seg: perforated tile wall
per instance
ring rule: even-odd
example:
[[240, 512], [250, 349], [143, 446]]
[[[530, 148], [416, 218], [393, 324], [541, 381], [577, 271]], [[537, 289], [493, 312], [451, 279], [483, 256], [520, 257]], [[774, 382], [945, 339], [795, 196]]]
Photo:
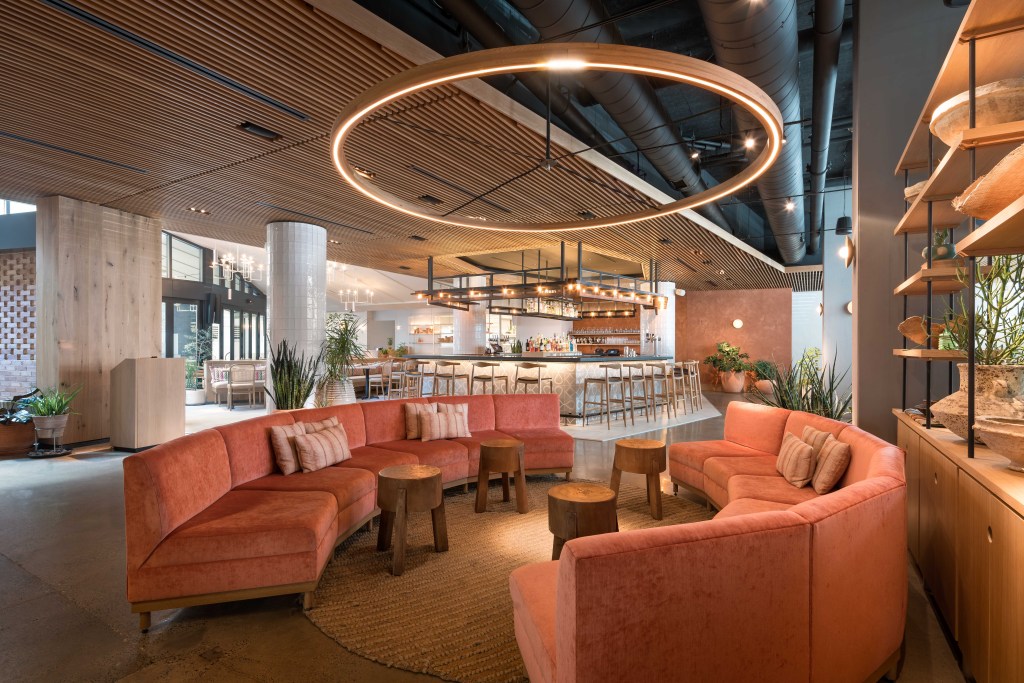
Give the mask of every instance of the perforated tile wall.
[[0, 398], [4, 399], [30, 391], [35, 384], [35, 339], [36, 335], [35, 256], [34, 250], [0, 252]]

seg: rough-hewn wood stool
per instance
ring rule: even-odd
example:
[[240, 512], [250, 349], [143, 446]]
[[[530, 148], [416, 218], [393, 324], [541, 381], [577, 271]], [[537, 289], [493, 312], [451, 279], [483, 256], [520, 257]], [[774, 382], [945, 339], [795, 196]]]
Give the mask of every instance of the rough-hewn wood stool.
[[615, 442], [615, 452], [610, 487], [617, 496], [622, 472], [627, 472], [646, 475], [647, 498], [653, 519], [659, 520], [663, 518], [660, 485], [660, 473], [667, 469], [666, 442], [656, 440], [638, 439], [623, 439]]
[[427, 465], [399, 465], [382, 469], [378, 476], [377, 506], [382, 509], [377, 546], [378, 551], [384, 551], [391, 547], [393, 531], [398, 534], [392, 556], [392, 575], [401, 575], [404, 570], [408, 514], [412, 512], [431, 512], [435, 552], [448, 551], [448, 540], [443, 497], [441, 469]]
[[602, 485], [586, 483], [568, 483], [554, 486], [548, 492], [548, 507], [549, 529], [554, 536], [552, 560], [559, 559], [564, 544], [569, 540], [580, 537], [618, 531], [615, 491]]
[[490, 474], [500, 472], [502, 477], [503, 501], [508, 502], [510, 498], [509, 474], [513, 474], [516, 493], [516, 502], [517, 512], [521, 514], [528, 512], [528, 503], [525, 484], [524, 443], [510, 439], [495, 439], [481, 442], [478, 481], [475, 509], [477, 513], [485, 512], [487, 507], [487, 496]]

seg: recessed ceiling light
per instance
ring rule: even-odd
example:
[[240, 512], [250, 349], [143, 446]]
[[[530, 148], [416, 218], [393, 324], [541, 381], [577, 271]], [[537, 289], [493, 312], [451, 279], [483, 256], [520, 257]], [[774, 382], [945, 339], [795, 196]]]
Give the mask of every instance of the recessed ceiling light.
[[662, 237], [658, 240], [660, 244], [667, 245], [672, 243], [670, 239], [665, 237]]
[[427, 238], [422, 236], [416, 235], [410, 235], [409, 238], [413, 240], [420, 241], [427, 241]]
[[702, 264], [707, 265], [711, 265], [712, 263], [713, 262], [709, 259], [703, 259], [701, 262]]
[[353, 166], [353, 169], [357, 175], [370, 180], [372, 180], [377, 176], [374, 172], [358, 166]]
[[331, 239], [328, 241], [333, 244], [340, 244], [339, 240]]
[[438, 205], [442, 203], [442, 200], [432, 195], [425, 194], [418, 197], [418, 199], [426, 203], [433, 205]]
[[596, 214], [595, 214], [589, 210], [583, 210], [576, 213], [581, 219], [588, 220], [592, 220], [596, 218]]
[[198, 213], [202, 215], [209, 215], [210, 212], [207, 210], [195, 207], [189, 207], [189, 211], [191, 212]]
[[718, 273], [721, 275], [723, 275], [725, 274], [725, 270], [723, 269], [719, 269]]
[[277, 132], [247, 121], [239, 124], [238, 128], [255, 136], [271, 141], [275, 141], [283, 137]]
[[400, 265], [399, 268], [399, 269], [404, 270], [410, 270], [412, 269], [408, 266], [404, 265]]

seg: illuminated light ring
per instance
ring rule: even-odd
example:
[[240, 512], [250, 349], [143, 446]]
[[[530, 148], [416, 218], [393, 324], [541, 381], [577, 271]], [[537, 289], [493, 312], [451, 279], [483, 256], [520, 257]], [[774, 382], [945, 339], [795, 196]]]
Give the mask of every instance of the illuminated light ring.
[[[352, 100], [343, 111], [332, 131], [331, 150], [333, 163], [345, 181], [358, 191], [374, 201], [408, 215], [439, 223], [476, 229], [529, 232], [549, 232], [602, 228], [660, 218], [717, 201], [751, 184], [768, 170], [780, 153], [783, 135], [782, 116], [772, 99], [752, 82], [724, 68], [691, 58], [666, 52], [629, 46], [586, 43], [564, 43], [515, 46], [467, 53], [414, 67], [380, 82]], [[444, 216], [423, 211], [420, 207], [380, 189], [359, 175], [345, 155], [345, 143], [358, 124], [386, 105], [412, 94], [453, 82], [513, 72], [551, 71], [570, 72], [586, 70], [616, 71], [677, 81], [717, 93], [739, 105], [755, 118], [765, 131], [766, 141], [760, 154], [751, 164], [734, 176], [704, 191], [657, 207], [620, 216], [554, 223], [529, 223], [495, 222], [461, 216]]]

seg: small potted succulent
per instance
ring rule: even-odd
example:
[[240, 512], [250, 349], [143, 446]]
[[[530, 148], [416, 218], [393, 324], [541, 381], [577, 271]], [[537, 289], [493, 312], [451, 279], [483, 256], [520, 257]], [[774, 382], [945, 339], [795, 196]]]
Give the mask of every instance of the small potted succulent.
[[757, 390], [763, 394], [769, 394], [773, 393], [773, 385], [772, 381], [776, 375], [776, 367], [771, 361], [763, 360], [758, 360], [753, 364], [754, 384]]
[[71, 403], [81, 390], [80, 387], [66, 392], [58, 388], [44, 390], [27, 403], [27, 407], [32, 416], [32, 422], [40, 439], [45, 439], [53, 443], [58, 443], [63, 436], [71, 409]]
[[746, 373], [751, 370], [753, 366], [749, 361], [749, 354], [742, 352], [738, 346], [731, 345], [727, 342], [719, 342], [716, 347], [716, 353], [707, 357], [703, 362], [716, 372], [723, 391], [730, 393], [742, 393], [746, 383]]
[[200, 388], [198, 378], [198, 366], [195, 360], [190, 358], [185, 360], [185, 403], [189, 406], [203, 405], [206, 401], [206, 389]]
[[21, 455], [27, 453], [31, 448], [35, 440], [35, 434], [32, 422], [32, 416], [27, 407], [32, 397], [39, 393], [37, 388], [28, 394], [16, 396], [10, 401], [0, 402], [0, 455]]

